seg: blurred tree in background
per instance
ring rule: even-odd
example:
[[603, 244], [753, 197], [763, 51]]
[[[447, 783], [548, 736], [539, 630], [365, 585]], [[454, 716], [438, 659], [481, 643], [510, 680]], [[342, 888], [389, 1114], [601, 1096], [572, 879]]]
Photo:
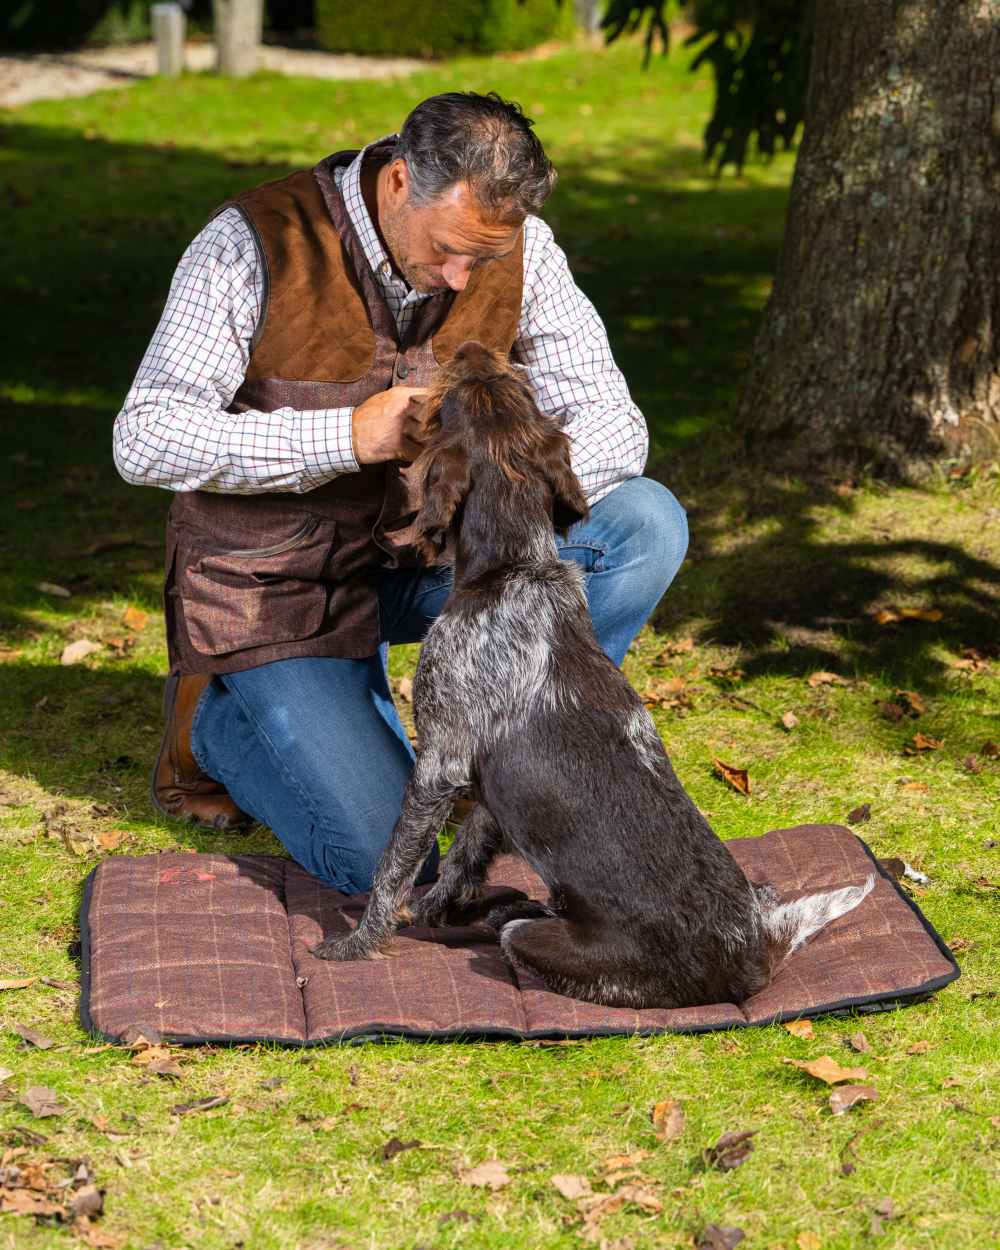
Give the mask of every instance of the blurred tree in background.
[[[1000, 456], [1000, 237], [994, 224], [1000, 195], [1000, 2], [994, 0], [689, 0], [678, 1], [696, 27], [685, 44], [698, 48], [694, 64], [712, 63], [717, 93], [704, 137], [706, 158], [741, 167], [752, 138], [765, 156], [793, 139], [804, 121], [780, 262], [737, 414], [750, 450], [766, 465], [809, 474], [920, 476], [941, 459], [984, 460]], [[664, 4], [613, 0], [604, 22], [610, 40], [645, 27], [647, 57], [659, 41], [666, 50], [670, 35]]]

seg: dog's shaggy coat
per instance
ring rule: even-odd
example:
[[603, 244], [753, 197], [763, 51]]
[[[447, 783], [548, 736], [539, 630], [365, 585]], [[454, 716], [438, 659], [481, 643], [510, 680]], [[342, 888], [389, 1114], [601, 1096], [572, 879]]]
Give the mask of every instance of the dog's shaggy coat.
[[[438, 389], [440, 428], [417, 463], [426, 498], [414, 524], [425, 553], [434, 560], [454, 540], [455, 588], [424, 642], [412, 693], [420, 747], [399, 820], [380, 864], [363, 917], [351, 935], [317, 945], [316, 956], [345, 960], [382, 953], [400, 920], [427, 926], [468, 919], [480, 911], [498, 932], [505, 955], [559, 993], [611, 1006], [674, 1008], [716, 1002], [741, 1002], [764, 987], [783, 958], [823, 925], [857, 905], [875, 881], [780, 904], [771, 886], [750, 883], [679, 783], [643, 702], [595, 641], [579, 568], [558, 558], [553, 532], [587, 513], [586, 501], [570, 466], [568, 439], [553, 420], [541, 416], [516, 368], [478, 343], [467, 343], [457, 352]], [[519, 854], [548, 885], [551, 901], [545, 906], [518, 896], [483, 903], [480, 891], [490, 862], [501, 850]], [[478, 799], [444, 861], [438, 881], [407, 910], [411, 884], [457, 796]]]

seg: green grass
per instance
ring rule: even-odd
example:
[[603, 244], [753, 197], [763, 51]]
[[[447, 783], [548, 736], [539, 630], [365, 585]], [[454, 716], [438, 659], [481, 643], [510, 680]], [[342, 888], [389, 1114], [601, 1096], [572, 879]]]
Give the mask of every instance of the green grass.
[[[953, 663], [996, 640], [1000, 497], [995, 469], [910, 490], [863, 482], [824, 487], [770, 477], [742, 463], [726, 416], [752, 345], [780, 241], [791, 158], [716, 182], [700, 161], [699, 137], [711, 90], [676, 59], [642, 74], [635, 45], [604, 52], [574, 49], [549, 57], [457, 62], [400, 82], [335, 85], [262, 76], [236, 86], [201, 76], [27, 108], [0, 116], [0, 296], [8, 321], [0, 341], [2, 528], [0, 532], [0, 977], [71, 977], [81, 881], [101, 854], [88, 848], [99, 833], [124, 832], [115, 854], [166, 848], [279, 850], [267, 832], [239, 839], [192, 832], [152, 818], [145, 779], [157, 743], [165, 654], [159, 616], [159, 550], [167, 495], [124, 486], [110, 462], [110, 426], [158, 316], [175, 259], [215, 205], [233, 191], [395, 128], [412, 103], [440, 89], [495, 88], [526, 106], [563, 175], [548, 216], [609, 328], [615, 352], [654, 431], [650, 470], [674, 488], [691, 513], [692, 555], [625, 665], [640, 690], [656, 677], [684, 677], [693, 706], [654, 712], [681, 778], [726, 838], [807, 821], [839, 821], [864, 801], [873, 811], [862, 831], [878, 854], [902, 856], [931, 876], [919, 903], [947, 941], [964, 938], [963, 978], [931, 1001], [894, 1014], [817, 1022], [812, 1041], [779, 1029], [552, 1046], [400, 1044], [300, 1052], [261, 1047], [189, 1051], [180, 1081], [148, 1076], [120, 1049], [87, 1053], [73, 992], [38, 985], [0, 992], [0, 1059], [15, 1097], [33, 1083], [56, 1088], [69, 1113], [38, 1122], [12, 1098], [0, 1103], [0, 1132], [16, 1147], [20, 1125], [45, 1134], [20, 1160], [88, 1157], [107, 1198], [102, 1227], [130, 1248], [565, 1247], [585, 1244], [573, 1206], [548, 1181], [560, 1171], [598, 1176], [605, 1156], [649, 1148], [640, 1170], [664, 1207], [658, 1216], [625, 1207], [600, 1226], [609, 1247], [686, 1246], [707, 1222], [742, 1226], [752, 1247], [977, 1248], [997, 1243], [999, 1162], [997, 991], [998, 762], [979, 755], [983, 742], [999, 739], [997, 662], [968, 672]], [[860, 1026], [873, 1046], [862, 1058], [881, 1099], [833, 1120], [822, 1088], [779, 1060], [828, 1053], [849, 1062], [843, 1039]], [[122, 612], [130, 603], [151, 615], [125, 655], [108, 648], [75, 668], [58, 664], [66, 641], [123, 639]], [[730, 1174], [702, 1170], [698, 1155], [726, 1129], [759, 1129], [751, 1160]], [[0, 1214], [0, 1247], [60, 1247], [72, 1233]], [[688, 1115], [680, 1141], [658, 1146], [648, 1120], [652, 1103], [677, 1097]], [[508, 1163], [513, 1183], [495, 1194], [462, 1184], [457, 1170], [493, 1157]], [[918, 691], [928, 708], [918, 720], [891, 724], [875, 708], [899, 689]], [[745, 799], [712, 775], [711, 757], [749, 767], [754, 791]], [[878, 625], [872, 614], [890, 605], [940, 609], [941, 620]], [[34, 1024], [57, 1042], [50, 1051], [20, 1050], [11, 1023]], [[223, 1092], [228, 1105], [178, 1120], [170, 1105]], [[125, 531], [140, 545], [84, 555], [95, 536]], [[897, 1214], [877, 1237], [868, 1232], [873, 1205], [890, 1196]], [[918, 729], [944, 742], [938, 750], [907, 757], [902, 745]], [[383, 1164], [377, 1150], [392, 1135], [424, 1143]], [[814, 670], [836, 670], [850, 685], [810, 687]], [[656, 665], [666, 643], [691, 637], [695, 648]], [[395, 676], [413, 669], [414, 647], [393, 654]], [[857, 1133], [853, 1175], [841, 1174], [841, 1152]], [[68, 601], [37, 590], [41, 580], [70, 588]], [[122, 1136], [112, 1140], [91, 1121], [102, 1114]], [[720, 665], [743, 670], [735, 683], [711, 673]]]

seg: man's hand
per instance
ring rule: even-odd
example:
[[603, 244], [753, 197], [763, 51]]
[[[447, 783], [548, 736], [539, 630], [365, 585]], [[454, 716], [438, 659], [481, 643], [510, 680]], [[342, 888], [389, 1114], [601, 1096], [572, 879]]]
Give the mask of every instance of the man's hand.
[[428, 388], [398, 387], [374, 394], [354, 409], [352, 423], [352, 433], [355, 457], [360, 465], [391, 460], [412, 461], [419, 455], [429, 435], [423, 413], [423, 399], [428, 393]]

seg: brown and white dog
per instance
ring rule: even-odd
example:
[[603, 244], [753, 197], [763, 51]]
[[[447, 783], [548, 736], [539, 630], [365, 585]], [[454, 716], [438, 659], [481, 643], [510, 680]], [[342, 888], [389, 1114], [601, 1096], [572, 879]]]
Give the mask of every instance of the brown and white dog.
[[[436, 393], [441, 425], [417, 463], [426, 498], [414, 524], [426, 555], [438, 560], [449, 538], [455, 540], [455, 589], [424, 640], [412, 693], [420, 746], [398, 823], [380, 863], [362, 919], [351, 935], [319, 944], [313, 952], [324, 959], [350, 960], [382, 953], [400, 921], [429, 926], [469, 919], [478, 909], [496, 930], [505, 955], [559, 993], [611, 1006], [674, 1007], [742, 1001], [764, 987], [784, 958], [825, 924], [859, 904], [875, 881], [781, 903], [771, 886], [750, 883], [681, 786], [643, 702], [596, 642], [578, 567], [558, 557], [554, 533], [588, 511], [570, 464], [569, 442], [555, 421], [540, 414], [517, 367], [475, 342], [458, 350]], [[544, 906], [517, 895], [483, 905], [481, 889], [488, 867], [501, 850], [519, 854], [548, 885], [551, 900]], [[407, 909], [412, 882], [457, 797], [478, 799], [444, 861], [438, 881]]]

